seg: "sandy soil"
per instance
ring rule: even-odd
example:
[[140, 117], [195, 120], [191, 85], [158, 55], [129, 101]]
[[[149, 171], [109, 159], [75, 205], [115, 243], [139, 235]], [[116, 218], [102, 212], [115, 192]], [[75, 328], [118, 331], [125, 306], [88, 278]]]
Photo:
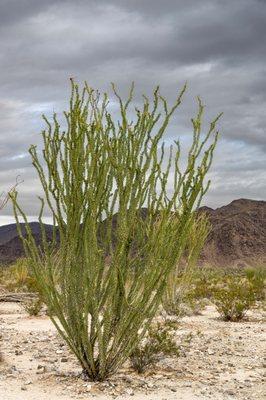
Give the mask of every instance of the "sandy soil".
[[47, 317], [29, 318], [18, 304], [0, 303], [0, 314], [1, 340], [0, 345], [5, 361], [0, 364], [0, 400], [56, 400], [85, 399], [106, 400], [114, 398], [120, 399], [153, 400], [198, 400], [203, 399], [228, 400], [232, 399], [247, 400], [261, 400], [265, 398], [265, 353], [265, 322], [262, 311], [258, 310], [249, 314], [246, 321], [238, 323], [230, 323], [219, 320], [218, 315], [212, 306], [207, 306], [200, 316], [185, 317], [181, 320], [176, 331], [176, 340], [180, 345], [180, 356], [175, 358], [164, 358], [153, 368], [142, 375], [137, 375], [127, 366], [105, 383], [92, 383], [83, 381], [80, 376], [80, 367], [57, 334], [55, 329]]

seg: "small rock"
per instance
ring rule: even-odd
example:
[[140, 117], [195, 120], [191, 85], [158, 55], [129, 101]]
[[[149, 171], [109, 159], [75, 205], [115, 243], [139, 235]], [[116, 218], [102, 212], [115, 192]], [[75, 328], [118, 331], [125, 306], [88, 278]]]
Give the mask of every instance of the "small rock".
[[234, 396], [236, 394], [234, 390], [230, 389], [227, 389], [225, 392], [225, 394], [227, 394], [231, 396]]
[[42, 374], [46, 372], [46, 367], [41, 365], [38, 365], [37, 368], [36, 374]]

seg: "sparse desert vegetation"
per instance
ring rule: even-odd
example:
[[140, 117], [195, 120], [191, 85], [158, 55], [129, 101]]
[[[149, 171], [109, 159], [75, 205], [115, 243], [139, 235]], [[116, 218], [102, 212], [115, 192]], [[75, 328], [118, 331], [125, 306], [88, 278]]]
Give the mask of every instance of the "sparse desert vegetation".
[[265, 364], [263, 354], [265, 346], [265, 313], [259, 305], [253, 309], [248, 311], [245, 319], [238, 322], [224, 321], [211, 303], [201, 309], [201, 314], [179, 317], [157, 315], [154, 320], [155, 330], [158, 322], [162, 327], [165, 323], [171, 339], [177, 349], [176, 353], [165, 354], [156, 350], [149, 359], [150, 351], [141, 354], [140, 366], [151, 360], [140, 374], [132, 367], [130, 358], [114, 375], [104, 382], [92, 382], [85, 380], [81, 373], [79, 364], [57, 332], [44, 311], [37, 317], [30, 317], [18, 303], [0, 302], [1, 342], [4, 359], [0, 367], [0, 395], [9, 400], [34, 400], [38, 398], [55, 400], [84, 399], [93, 398], [100, 400], [134, 398], [138, 400], [144, 399], [171, 399], [200, 400], [216, 398], [220, 400], [245, 400], [249, 399], [260, 400], [264, 398], [264, 380], [263, 376]]
[[[210, 398], [247, 400], [248, 399], [263, 399], [264, 378], [263, 373], [265, 365], [263, 354], [265, 343], [265, 268], [232, 269], [228, 268], [222, 269], [207, 267], [195, 267], [190, 271], [188, 284], [178, 304], [183, 311], [175, 315], [166, 313], [163, 307], [159, 308], [149, 329], [125, 362], [113, 376], [102, 382], [90, 383], [82, 373], [74, 355], [58, 334], [47, 316], [47, 309], [43, 308], [38, 317], [29, 316], [24, 307], [18, 303], [0, 302], [1, 338], [4, 359], [1, 366], [0, 394], [5, 392], [8, 384], [8, 400], [23, 399], [35, 399], [38, 393], [45, 399], [51, 396], [59, 400], [69, 398], [86, 399], [91, 396], [101, 400], [111, 398], [125, 399], [133, 397], [137, 399], [175, 399], [177, 395], [185, 399], [206, 399]], [[8, 293], [7, 287], [13, 282], [11, 286], [14, 293], [20, 293], [21, 287], [25, 288], [23, 279], [18, 279], [17, 269], [18, 265], [26, 265], [25, 260], [10, 268], [6, 287], [2, 274], [1, 282], [2, 292]], [[224, 311], [220, 309], [220, 298], [216, 292], [222, 290], [226, 293], [226, 313], [230, 313], [230, 318], [225, 318]], [[235, 285], [233, 292], [227, 292], [231, 284]], [[184, 284], [184, 276], [179, 278]], [[242, 303], [246, 307], [243, 314]], [[239, 319], [239, 309], [242, 315]]]

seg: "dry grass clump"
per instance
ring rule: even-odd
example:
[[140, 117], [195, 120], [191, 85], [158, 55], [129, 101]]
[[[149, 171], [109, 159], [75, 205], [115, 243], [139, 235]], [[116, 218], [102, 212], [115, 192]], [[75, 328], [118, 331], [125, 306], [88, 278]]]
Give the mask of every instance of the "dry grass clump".
[[32, 275], [29, 270], [28, 260], [25, 258], [21, 258], [16, 261], [13, 265], [2, 270], [0, 278], [0, 282], [4, 289], [11, 292], [15, 292], [32, 293], [36, 295], [28, 299], [24, 300], [21, 304], [25, 311], [31, 316], [37, 316], [40, 312], [42, 308], [43, 304], [38, 288], [38, 285], [36, 280]]
[[1, 273], [0, 280], [2, 286], [9, 291], [16, 292], [29, 292], [34, 291], [34, 285], [36, 288], [36, 281], [32, 277], [29, 272], [27, 259], [23, 258], [19, 259], [12, 265], [3, 269]]
[[36, 298], [31, 298], [27, 300], [26, 300], [22, 303], [21, 304], [24, 309], [27, 313], [28, 315], [33, 316], [37, 316], [39, 315], [41, 310], [42, 310], [43, 304], [43, 302], [39, 295], [38, 294]]

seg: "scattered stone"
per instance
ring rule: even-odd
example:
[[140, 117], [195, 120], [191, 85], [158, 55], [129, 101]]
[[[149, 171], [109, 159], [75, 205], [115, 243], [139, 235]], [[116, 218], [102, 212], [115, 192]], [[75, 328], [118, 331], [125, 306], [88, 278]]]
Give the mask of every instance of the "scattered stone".
[[231, 389], [227, 389], [227, 391], [226, 389], [224, 393], [229, 395], [232, 396], [233, 396], [237, 393], [235, 391]]
[[40, 375], [41, 374], [45, 373], [46, 371], [46, 367], [42, 365], [38, 365], [37, 368], [36, 374]]
[[134, 392], [133, 389], [129, 388], [128, 390], [127, 388], [125, 392], [127, 392], [125, 393], [131, 396], [134, 396]]

